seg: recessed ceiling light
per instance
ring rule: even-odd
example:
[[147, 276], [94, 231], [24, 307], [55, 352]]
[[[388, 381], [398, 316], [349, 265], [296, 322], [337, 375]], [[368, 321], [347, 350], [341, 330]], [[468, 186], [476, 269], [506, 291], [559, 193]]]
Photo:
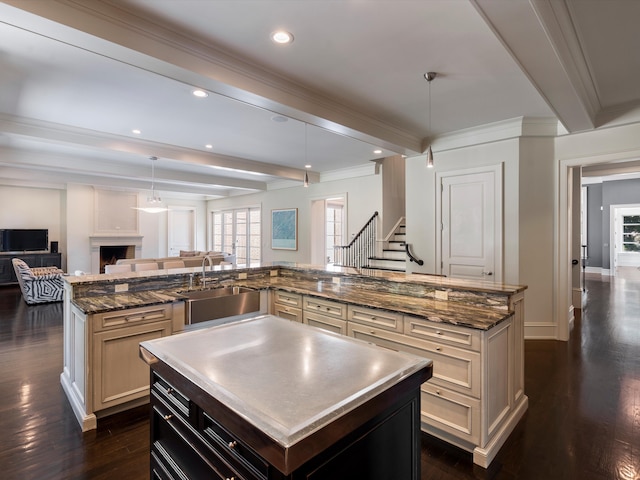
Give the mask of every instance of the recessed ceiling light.
[[132, 133], [136, 135], [140, 135], [141, 134], [141, 130], [137, 129], [133, 129], [132, 132]]
[[378, 149], [377, 149], [372, 152], [375, 154], [381, 154], [382, 152], [382, 150]]
[[288, 44], [292, 43], [294, 39], [293, 35], [289, 32], [283, 30], [279, 30], [272, 33], [271, 36], [272, 41], [278, 44]]
[[205, 148], [210, 149], [211, 149], [213, 148], [212, 144], [207, 144], [206, 143]]
[[307, 169], [310, 169], [312, 166], [309, 164], [305, 165], [306, 170]]
[[208, 97], [209, 94], [205, 91], [200, 89], [196, 89], [192, 91], [192, 93], [193, 95], [199, 98], [204, 98]]

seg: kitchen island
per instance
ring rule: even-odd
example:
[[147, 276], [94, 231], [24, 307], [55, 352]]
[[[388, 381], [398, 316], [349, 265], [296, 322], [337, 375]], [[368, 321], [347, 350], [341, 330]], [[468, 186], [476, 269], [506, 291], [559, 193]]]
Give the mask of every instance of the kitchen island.
[[432, 361], [418, 356], [386, 350], [367, 343], [267, 315], [224, 325], [145, 342], [140, 347], [141, 356], [151, 366], [151, 444], [151, 478], [187, 478], [312, 479], [358, 478], [371, 479], [393, 478], [399, 480], [420, 478], [420, 385], [431, 377]]
[[[434, 360], [433, 377], [421, 386], [421, 419], [423, 431], [473, 453], [474, 463], [487, 467], [526, 411], [529, 403], [524, 388], [524, 286], [423, 275], [360, 270], [342, 267], [279, 263], [247, 268], [213, 267], [207, 274], [206, 288], [240, 286], [260, 291], [260, 311], [327, 329], [390, 349], [414, 354]], [[64, 366], [61, 382], [83, 430], [96, 428], [97, 418], [148, 401], [150, 388], [148, 366], [138, 358], [138, 342], [174, 334], [190, 327], [185, 325], [185, 291], [201, 288], [202, 269], [187, 268], [120, 274], [65, 277], [64, 330]]]

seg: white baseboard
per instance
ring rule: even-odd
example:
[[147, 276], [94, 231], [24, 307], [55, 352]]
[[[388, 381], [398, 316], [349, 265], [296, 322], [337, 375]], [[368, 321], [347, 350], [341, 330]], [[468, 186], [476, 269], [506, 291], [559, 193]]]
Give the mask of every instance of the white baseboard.
[[552, 323], [529, 323], [525, 322], [525, 329], [524, 336], [526, 340], [533, 339], [543, 339], [547, 340], [550, 339], [554, 340], [557, 339], [557, 328], [556, 324]]
[[473, 451], [473, 462], [478, 465], [484, 468], [488, 467], [497, 454], [499, 450], [512, 432], [528, 408], [528, 397], [524, 395], [520, 398], [520, 402], [512, 412], [508, 421], [504, 423], [498, 432], [493, 436], [491, 440], [484, 448], [476, 447]]
[[581, 309], [582, 307], [582, 293], [583, 293], [581, 288], [573, 288], [572, 291], [572, 301], [573, 307], [577, 309]]
[[70, 383], [70, 381], [64, 372], [60, 375], [61, 384], [66, 395], [69, 401], [76, 418], [80, 425], [82, 432], [95, 429], [97, 428], [97, 419], [95, 414], [86, 414], [84, 407], [77, 397], [74, 393], [74, 388]]

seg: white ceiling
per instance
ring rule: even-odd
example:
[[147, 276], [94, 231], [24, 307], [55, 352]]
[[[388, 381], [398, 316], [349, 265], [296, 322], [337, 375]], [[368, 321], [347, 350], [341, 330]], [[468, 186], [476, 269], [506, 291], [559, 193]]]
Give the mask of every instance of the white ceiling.
[[[317, 181], [328, 172], [373, 165], [371, 160], [397, 154], [419, 155], [431, 140], [442, 134], [518, 117], [556, 117], [569, 133], [640, 120], [640, 28], [640, 3], [626, 0], [280, 0], [124, 0], [114, 1], [60, 0], [11, 0], [0, 3], [0, 177], [7, 183], [43, 181], [53, 184], [72, 182], [127, 188], [148, 188], [150, 155], [156, 156], [156, 188], [212, 198], [263, 190], [285, 181], [301, 182], [305, 164], [311, 164], [311, 180]], [[293, 44], [281, 47], [269, 41], [269, 34], [282, 27], [295, 36]], [[429, 70], [439, 74], [431, 84], [431, 119], [430, 123], [428, 85], [422, 75]], [[207, 99], [196, 99], [191, 93], [195, 86], [211, 93]]]

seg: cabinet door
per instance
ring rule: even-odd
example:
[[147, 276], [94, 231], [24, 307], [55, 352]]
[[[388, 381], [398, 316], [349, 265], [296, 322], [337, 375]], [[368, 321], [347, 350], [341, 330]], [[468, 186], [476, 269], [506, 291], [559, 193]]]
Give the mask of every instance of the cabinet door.
[[[11, 260], [8, 256], [7, 258], [0, 258], [0, 283], [7, 283], [13, 281], [17, 281], [12, 273], [13, 273], [13, 266]], [[12, 280], [12, 276], [15, 278]]]
[[94, 411], [117, 405], [149, 395], [149, 366], [139, 358], [139, 343], [145, 341], [171, 335], [171, 320], [94, 333], [93, 365], [94, 371]]

